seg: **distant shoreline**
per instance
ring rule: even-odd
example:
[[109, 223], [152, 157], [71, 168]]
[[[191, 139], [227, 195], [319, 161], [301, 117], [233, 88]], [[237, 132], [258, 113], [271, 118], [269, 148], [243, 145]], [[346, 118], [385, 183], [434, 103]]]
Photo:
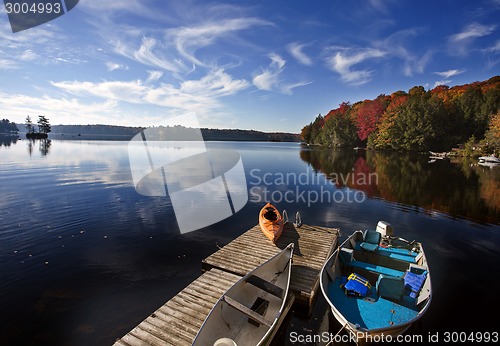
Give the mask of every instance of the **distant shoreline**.
[[[130, 140], [139, 133], [148, 128], [144, 127], [132, 127], [108, 125], [54, 125], [49, 135], [48, 139], [77, 140]], [[274, 142], [301, 142], [302, 140], [299, 134], [280, 132], [265, 132], [253, 130], [227, 129], [214, 129], [200, 128], [204, 141], [248, 141], [263, 142], [267, 141]], [[162, 129], [167, 139], [169, 131], [182, 131], [187, 129], [181, 127], [174, 130], [172, 127], [155, 127], [155, 129]], [[18, 135], [23, 138], [26, 132], [21, 130]], [[18, 124], [18, 128], [23, 129], [24, 124]]]

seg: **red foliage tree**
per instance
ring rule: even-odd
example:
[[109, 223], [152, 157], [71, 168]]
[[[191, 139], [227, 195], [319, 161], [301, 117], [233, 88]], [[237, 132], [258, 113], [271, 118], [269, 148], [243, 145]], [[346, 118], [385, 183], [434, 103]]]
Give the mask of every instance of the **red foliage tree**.
[[386, 108], [384, 100], [380, 98], [378, 98], [372, 101], [368, 100], [364, 101], [357, 107], [356, 111], [355, 120], [357, 128], [357, 132], [359, 139], [363, 141], [363, 140], [367, 139], [370, 134], [375, 131]]

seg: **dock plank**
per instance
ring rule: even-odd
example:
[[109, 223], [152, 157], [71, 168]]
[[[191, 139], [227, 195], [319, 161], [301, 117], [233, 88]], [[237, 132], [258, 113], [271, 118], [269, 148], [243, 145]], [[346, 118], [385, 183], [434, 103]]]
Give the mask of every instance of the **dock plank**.
[[338, 229], [306, 225], [296, 228], [291, 223], [287, 223], [281, 236], [275, 245], [266, 238], [258, 225], [253, 227], [204, 260], [201, 267], [205, 270], [215, 268], [239, 275], [244, 275], [255, 268], [280, 251], [290, 243], [295, 243], [291, 282], [291, 291], [297, 294], [296, 300], [311, 305], [315, 296], [319, 281], [319, 273], [324, 262], [332, 253], [337, 243]]
[[215, 269], [203, 274], [170, 300], [149, 316], [123, 337], [115, 342], [114, 346], [176, 345], [174, 346], [186, 345], [190, 345], [194, 339], [205, 318], [222, 294], [233, 284], [240, 279], [240, 276], [219, 270]]
[[[306, 303], [310, 310], [316, 297], [319, 286], [319, 273], [324, 262], [330, 256], [337, 244], [339, 229], [307, 225], [303, 225], [299, 228], [295, 228], [291, 223], [287, 223], [281, 236], [275, 245], [264, 236], [258, 225], [253, 227], [202, 261], [202, 275], [182, 290], [120, 339], [117, 339], [113, 346], [133, 346], [164, 345], [187, 346], [191, 344], [209, 312], [221, 296], [237, 281], [244, 275], [251, 271], [285, 248], [290, 243], [294, 243], [294, 253], [290, 286], [290, 291], [286, 311], [290, 309], [294, 302]], [[281, 316], [279, 324], [285, 319], [286, 313]], [[278, 331], [274, 329], [273, 334]]]

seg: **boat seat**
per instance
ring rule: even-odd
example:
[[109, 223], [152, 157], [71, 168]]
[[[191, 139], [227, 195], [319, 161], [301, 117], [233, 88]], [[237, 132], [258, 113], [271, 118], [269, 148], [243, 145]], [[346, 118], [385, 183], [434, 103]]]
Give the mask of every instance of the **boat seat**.
[[251, 275], [244, 281], [271, 294], [279, 298], [283, 298], [284, 292], [284, 290], [274, 284], [259, 277], [254, 275]]
[[403, 277], [405, 273], [401, 271], [382, 266], [374, 264], [362, 262], [357, 260], [354, 260], [349, 263], [352, 267], [363, 269], [377, 274], [381, 274], [396, 277]]
[[381, 238], [381, 233], [377, 232], [378, 231], [368, 230], [368, 229], [364, 231], [363, 236], [363, 241], [360, 245], [363, 249], [371, 252], [375, 252], [378, 249]]
[[380, 247], [379, 247], [376, 252], [381, 255], [398, 260], [412, 263], [416, 263], [419, 258], [419, 253], [406, 249], [387, 247], [388, 248]]
[[397, 301], [402, 301], [405, 291], [405, 280], [401, 277], [388, 276], [380, 273], [376, 284], [376, 288], [377, 294], [381, 297], [392, 300]]
[[256, 322], [260, 324], [266, 325], [267, 327], [271, 327], [273, 322], [266, 319], [261, 315], [257, 313], [251, 309], [235, 300], [225, 295], [223, 296], [222, 297], [223, 301], [227, 303], [230, 306], [243, 313], [249, 317], [251, 319]]
[[[420, 257], [420, 254], [406, 249], [394, 248], [387, 248], [378, 246], [373, 252], [381, 256], [388, 257], [392, 259], [398, 260], [400, 261], [412, 263], [416, 263]], [[356, 245], [355, 250], [367, 250], [361, 246], [363, 243]]]

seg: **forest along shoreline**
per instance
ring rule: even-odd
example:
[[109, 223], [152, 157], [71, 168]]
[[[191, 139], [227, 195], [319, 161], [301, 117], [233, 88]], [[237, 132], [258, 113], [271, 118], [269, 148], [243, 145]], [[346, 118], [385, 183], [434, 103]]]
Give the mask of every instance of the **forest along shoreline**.
[[416, 86], [407, 91], [397, 91], [388, 96], [383, 94], [372, 100], [365, 100], [354, 103], [344, 102], [337, 108], [330, 111], [326, 116], [318, 115], [315, 120], [301, 129], [303, 144], [337, 148], [350, 147], [384, 150], [431, 152], [446, 154], [453, 153], [460, 156], [472, 156], [491, 155], [500, 156], [500, 76], [495, 76], [485, 81], [450, 87], [441, 85], [427, 91], [421, 86]]

